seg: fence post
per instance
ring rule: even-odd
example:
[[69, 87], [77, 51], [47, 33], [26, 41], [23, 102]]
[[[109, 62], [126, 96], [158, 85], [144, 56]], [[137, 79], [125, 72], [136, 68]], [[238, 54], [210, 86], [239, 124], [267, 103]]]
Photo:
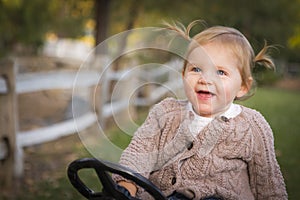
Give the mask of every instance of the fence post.
[[98, 54], [91, 61], [90, 65], [92, 69], [97, 71], [102, 75], [98, 77], [98, 83], [96, 84], [92, 87], [93, 91], [92, 96], [92, 102], [90, 102], [93, 107], [93, 110], [97, 111], [96, 112], [98, 126], [99, 124], [102, 129], [105, 129], [105, 125], [106, 125], [105, 119], [103, 116], [103, 107], [106, 102], [108, 98], [108, 95], [106, 94], [107, 90], [107, 86], [108, 80], [106, 76], [107, 74], [106, 68], [110, 60], [107, 56]]
[[5, 189], [9, 189], [13, 186], [14, 174], [15, 155], [16, 143], [17, 120], [16, 85], [16, 76], [14, 64], [12, 60], [7, 59], [0, 61], [0, 188]]

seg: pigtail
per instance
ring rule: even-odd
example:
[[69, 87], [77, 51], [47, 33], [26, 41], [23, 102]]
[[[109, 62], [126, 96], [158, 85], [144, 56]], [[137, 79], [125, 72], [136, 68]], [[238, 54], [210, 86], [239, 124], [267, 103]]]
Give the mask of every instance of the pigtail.
[[163, 22], [163, 26], [164, 25], [166, 29], [174, 31], [178, 34], [185, 39], [188, 39], [186, 40], [191, 41], [192, 39], [190, 36], [190, 32], [193, 27], [197, 24], [199, 23], [203, 24], [206, 23], [202, 20], [194, 20], [196, 21], [192, 21], [186, 28], [182, 23], [178, 22], [172, 22], [172, 24], [167, 22]]
[[271, 57], [268, 53], [270, 49], [270, 48], [274, 48], [274, 46], [267, 45], [266, 41], [264, 45], [264, 46], [260, 52], [255, 56], [254, 61], [255, 66], [258, 65], [266, 67], [268, 69], [270, 69], [275, 71], [275, 65]]

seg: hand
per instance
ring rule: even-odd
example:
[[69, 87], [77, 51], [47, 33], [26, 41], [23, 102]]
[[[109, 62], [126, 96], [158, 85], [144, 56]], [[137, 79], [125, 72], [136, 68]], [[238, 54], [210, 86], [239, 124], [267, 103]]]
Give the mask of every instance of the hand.
[[136, 188], [135, 184], [125, 181], [122, 181], [118, 182], [118, 184], [126, 189], [127, 189], [131, 196], [135, 197], [137, 192], [137, 186]]

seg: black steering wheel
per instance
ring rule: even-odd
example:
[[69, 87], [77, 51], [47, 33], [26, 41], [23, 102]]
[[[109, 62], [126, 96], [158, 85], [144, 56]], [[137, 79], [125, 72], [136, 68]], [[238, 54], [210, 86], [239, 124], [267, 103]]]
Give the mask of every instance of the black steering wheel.
[[[138, 200], [138, 198], [132, 197], [127, 190], [123, 187], [114, 182], [109, 174], [112, 173], [120, 175], [129, 180], [133, 181], [138, 185], [145, 189], [155, 200], [168, 200], [159, 189], [152, 183], [147, 179], [141, 175], [121, 165], [98, 159], [94, 158], [84, 158], [73, 161], [68, 167], [67, 174], [68, 172], [68, 177], [72, 185], [86, 198], [90, 200], [114, 200], [112, 199], [120, 200]], [[89, 188], [83, 183], [78, 174], [78, 171], [85, 168], [91, 168], [96, 171], [97, 175], [101, 182], [103, 187], [102, 192], [95, 192]]]

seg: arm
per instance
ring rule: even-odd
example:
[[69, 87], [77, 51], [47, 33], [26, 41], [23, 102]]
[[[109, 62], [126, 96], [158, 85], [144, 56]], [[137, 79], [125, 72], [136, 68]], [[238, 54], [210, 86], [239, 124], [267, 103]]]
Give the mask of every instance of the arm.
[[[180, 154], [190, 143], [193, 138], [191, 134], [186, 134], [188, 127], [189, 121], [187, 118], [186, 123], [181, 124], [181, 120], [185, 118], [186, 113], [182, 111], [181, 105], [178, 101], [169, 98], [164, 100], [152, 108], [146, 120], [141, 127], [137, 130], [128, 147], [123, 152], [119, 163], [141, 174], [146, 178], [149, 178], [150, 172], [161, 169], [164, 165], [171, 161], [176, 156]], [[134, 184], [134, 183], [116, 176], [115, 182], [124, 181]], [[138, 186], [138, 193], [140, 190]], [[181, 104], [184, 106], [187, 104]]]
[[[160, 134], [160, 130], [158, 121], [157, 112], [158, 110], [162, 110], [162, 106], [156, 105], [150, 111], [146, 120], [138, 129], [135, 133], [129, 145], [123, 152], [120, 159], [119, 163], [139, 173], [145, 177], [148, 178], [151, 171], [151, 166], [149, 163], [156, 163], [155, 155], [156, 154], [152, 152], [157, 152], [157, 145]], [[113, 174], [113, 179], [120, 185], [126, 188], [132, 196], [135, 196], [139, 187], [132, 182], [128, 180], [121, 176]]]
[[119, 163], [139, 173], [148, 178], [148, 174], [152, 171], [153, 165], [157, 162], [158, 150], [158, 145], [161, 133], [160, 125], [159, 125], [157, 113], [157, 109], [162, 109], [161, 106], [155, 106], [149, 113], [148, 117], [142, 125], [138, 129], [135, 133], [129, 145], [123, 152], [120, 159]]
[[281, 173], [279, 165], [276, 158], [274, 147], [274, 140], [272, 131], [269, 125], [261, 114], [257, 113], [254, 117], [253, 131], [254, 137], [253, 157], [249, 163], [249, 167], [250, 183], [251, 187], [256, 199], [273, 199], [287, 199], [287, 194], [283, 177]]

